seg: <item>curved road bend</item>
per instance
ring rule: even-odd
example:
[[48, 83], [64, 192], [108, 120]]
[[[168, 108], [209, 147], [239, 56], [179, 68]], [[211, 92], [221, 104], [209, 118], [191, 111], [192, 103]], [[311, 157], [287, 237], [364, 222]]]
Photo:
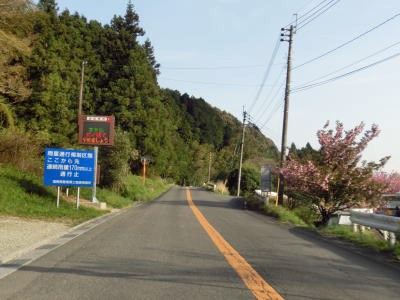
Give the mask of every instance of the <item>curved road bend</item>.
[[397, 263], [390, 262], [364, 250], [321, 238], [314, 233], [278, 224], [272, 219], [253, 212], [242, 210], [240, 200], [226, 196], [221, 196], [198, 189], [174, 188], [158, 199], [130, 209], [59, 247], [8, 276], [0, 280], [0, 299], [256, 299], [397, 299], [400, 294], [400, 269]]

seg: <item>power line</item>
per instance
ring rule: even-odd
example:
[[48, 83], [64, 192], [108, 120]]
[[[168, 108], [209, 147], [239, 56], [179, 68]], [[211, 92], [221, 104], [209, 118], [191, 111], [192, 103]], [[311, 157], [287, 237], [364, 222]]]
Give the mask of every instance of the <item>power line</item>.
[[[301, 21], [297, 24], [297, 26], [302, 25], [296, 29], [296, 31], [300, 30], [302, 28], [307, 25], [314, 20], [326, 12], [331, 8], [340, 2], [340, 0], [333, 0], [329, 2], [324, 6], [322, 7], [307, 18]], [[332, 3], [333, 2], [335, 3]], [[327, 6], [329, 7], [326, 7]]]
[[[278, 101], [279, 102], [276, 102], [274, 107], [272, 111], [271, 111], [269, 115], [262, 125], [260, 126], [260, 130], [264, 128], [276, 113], [279, 109], [280, 108], [282, 107], [283, 103]], [[273, 97], [276, 98], [279, 94], [284, 85], [284, 83], [283, 83], [280, 88], [277, 92], [275, 96]]]
[[261, 65], [239, 65], [237, 66], [219, 66], [207, 67], [193, 66], [187, 67], [166, 67], [162, 66], [160, 67], [161, 69], [170, 70], [212, 70], [239, 69], [244, 69], [259, 68], [263, 68], [263, 66]]
[[[269, 93], [265, 99], [264, 103], [267, 103], [267, 105], [264, 110], [259, 109], [255, 115], [255, 116], [257, 120], [256, 122], [258, 123], [263, 115], [265, 114], [270, 106], [273, 99], [274, 99], [275, 95], [271, 98], [272, 95], [274, 91], [274, 87], [277, 87], [280, 80], [283, 74], [286, 69], [286, 68], [287, 67], [283, 68], [282, 69], [272, 86], [272, 87]], [[279, 89], [282, 88], [283, 84], [283, 82], [279, 87]], [[263, 112], [260, 114], [261, 110]], [[270, 100], [272, 101], [269, 101]]]
[[293, 89], [294, 94], [295, 92], [299, 92], [329, 83], [354, 74], [364, 70], [368, 69], [377, 65], [395, 58], [399, 56], [400, 56], [400, 52], [380, 60], [368, 65], [354, 70], [335, 77], [331, 78], [327, 80], [312, 84], [298, 87], [299, 88]]
[[368, 59], [377, 55], [395, 46], [400, 44], [400, 42], [396, 42], [396, 43], [390, 45], [367, 56], [352, 63], [338, 69], [329, 73], [312, 80], [302, 84], [299, 86], [305, 86], [315, 82], [319, 80], [323, 79], [348, 68], [357, 64]]
[[[258, 87], [261, 85], [253, 84], [248, 84], [230, 83], [212, 82], [194, 81], [177, 79], [165, 77], [162, 77], [162, 76], [158, 78], [169, 81], [180, 82], [194, 84], [206, 85], [221, 86], [227, 86], [246, 87]], [[272, 85], [267, 85], [270, 86]]]
[[[300, 20], [305, 17], [319, 7], [326, 2], [330, 0], [324, 0], [322, 1], [311, 9], [305, 13], [303, 14], [294, 21], [285, 26], [285, 28], [290, 26], [291, 25], [295, 24], [296, 25], [295, 23], [299, 20]], [[308, 2], [310, 3], [313, 1]], [[302, 9], [298, 10], [301, 11], [301, 10]]]
[[395, 15], [381, 23], [375, 26], [361, 34], [346, 42], [338, 46], [333, 49], [326, 52], [320, 55], [301, 64], [294, 67], [293, 70], [301, 67], [317, 60], [330, 54], [339, 49], [344, 47], [373, 31], [400, 16], [400, 13], [395, 14]]
[[279, 49], [280, 43], [280, 35], [279, 35], [276, 42], [274, 49], [272, 54], [267, 68], [265, 73], [264, 74], [261, 85], [260, 86], [255, 97], [255, 98], [249, 108], [249, 112], [251, 112], [258, 100], [265, 85], [265, 83], [269, 76], [272, 66], [273, 63], [276, 57], [277, 53]]

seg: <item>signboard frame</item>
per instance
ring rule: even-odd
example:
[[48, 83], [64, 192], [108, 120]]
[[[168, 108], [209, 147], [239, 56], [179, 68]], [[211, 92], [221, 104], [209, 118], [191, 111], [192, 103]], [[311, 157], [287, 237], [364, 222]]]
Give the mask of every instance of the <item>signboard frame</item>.
[[45, 148], [44, 173], [44, 186], [63, 186], [92, 187], [94, 179], [94, 170], [95, 154], [93, 150], [79, 150], [73, 149], [51, 148]]
[[[79, 128], [78, 143], [80, 144], [98, 146], [111, 146], [114, 144], [115, 128], [115, 116], [105, 116], [83, 115], [79, 115]], [[102, 137], [108, 140], [105, 142], [101, 142]], [[89, 125], [95, 126], [93, 128], [89, 127], [89, 128], [93, 130], [87, 130]]]

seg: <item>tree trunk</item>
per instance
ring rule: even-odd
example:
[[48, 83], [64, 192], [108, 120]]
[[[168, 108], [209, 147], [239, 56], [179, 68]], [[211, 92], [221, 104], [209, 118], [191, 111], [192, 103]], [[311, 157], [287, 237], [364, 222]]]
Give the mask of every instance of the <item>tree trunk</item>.
[[318, 228], [320, 226], [326, 226], [331, 216], [331, 214], [328, 210], [321, 206], [319, 206], [319, 208], [321, 215], [322, 218], [321, 221], [317, 224]]

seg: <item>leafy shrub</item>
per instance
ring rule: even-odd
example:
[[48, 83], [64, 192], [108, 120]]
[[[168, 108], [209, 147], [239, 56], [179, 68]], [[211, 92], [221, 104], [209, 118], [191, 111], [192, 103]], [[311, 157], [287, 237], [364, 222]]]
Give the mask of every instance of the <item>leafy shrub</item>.
[[115, 139], [115, 143], [113, 146], [100, 148], [99, 160], [101, 167], [100, 182], [101, 186], [108, 187], [115, 191], [121, 191], [124, 187], [124, 182], [130, 173], [130, 167], [129, 162], [131, 158], [134, 151], [129, 138], [128, 133], [122, 131], [117, 129]]
[[43, 169], [42, 162], [40, 158], [43, 150], [42, 143], [38, 137], [30, 133], [19, 130], [5, 129], [0, 130], [0, 164], [8, 164], [13, 166], [18, 169], [40, 175]]
[[321, 217], [316, 207], [311, 205], [302, 205], [304, 206], [299, 206], [293, 209], [292, 212], [309, 225], [316, 225], [321, 219]]
[[[241, 185], [241, 190], [246, 194], [252, 194], [259, 186], [259, 178], [260, 176], [258, 171], [254, 169], [250, 168], [242, 168]], [[236, 169], [230, 173], [228, 177], [228, 187], [231, 193], [233, 194], [237, 192], [238, 173], [238, 169]]]
[[286, 208], [281, 206], [270, 205], [266, 205], [263, 207], [263, 211], [268, 215], [278, 218], [280, 221], [285, 222], [289, 222], [296, 225], [301, 226], [306, 226], [307, 224], [305, 221], [300, 218], [297, 214], [292, 211], [291, 211]]

